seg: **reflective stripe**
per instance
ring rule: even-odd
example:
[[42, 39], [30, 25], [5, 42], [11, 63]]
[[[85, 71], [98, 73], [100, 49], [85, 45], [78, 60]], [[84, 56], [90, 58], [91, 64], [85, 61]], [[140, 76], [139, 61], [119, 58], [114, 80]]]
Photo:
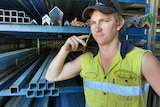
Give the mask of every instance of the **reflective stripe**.
[[85, 102], [85, 107], [89, 107], [90, 106], [86, 103]]
[[120, 95], [125, 96], [138, 96], [143, 94], [148, 93], [149, 88], [149, 84], [145, 84], [144, 86], [124, 86], [110, 83], [104, 82], [100, 82], [94, 81], [84, 80], [83, 83], [84, 81], [84, 86], [91, 89], [96, 90], [102, 91], [105, 92], [109, 92], [111, 93]]

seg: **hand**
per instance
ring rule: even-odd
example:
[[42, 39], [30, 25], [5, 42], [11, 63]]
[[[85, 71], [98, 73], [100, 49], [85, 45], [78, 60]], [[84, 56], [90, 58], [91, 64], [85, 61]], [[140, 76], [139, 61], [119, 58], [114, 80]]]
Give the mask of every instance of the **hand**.
[[83, 51], [83, 48], [86, 47], [87, 44], [85, 43], [84, 39], [89, 38], [89, 35], [85, 35], [77, 36], [73, 35], [75, 36], [71, 36], [70, 39], [69, 37], [63, 46], [65, 49], [65, 50], [70, 52], [73, 51]]
[[71, 26], [80, 26], [81, 27], [86, 26], [85, 23], [82, 22], [77, 20], [77, 17], [75, 17], [75, 19], [71, 22]]

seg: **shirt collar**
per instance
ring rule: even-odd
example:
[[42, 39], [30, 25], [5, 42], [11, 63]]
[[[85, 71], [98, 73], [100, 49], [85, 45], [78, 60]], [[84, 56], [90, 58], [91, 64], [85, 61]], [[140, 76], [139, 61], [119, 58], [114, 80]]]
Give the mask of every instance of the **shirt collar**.
[[[120, 53], [120, 54], [122, 58], [123, 59], [124, 59], [127, 53], [133, 49], [134, 45], [131, 44], [127, 42], [121, 42]], [[90, 52], [94, 53], [93, 54], [93, 58], [94, 57], [98, 54], [99, 48], [98, 47]]]

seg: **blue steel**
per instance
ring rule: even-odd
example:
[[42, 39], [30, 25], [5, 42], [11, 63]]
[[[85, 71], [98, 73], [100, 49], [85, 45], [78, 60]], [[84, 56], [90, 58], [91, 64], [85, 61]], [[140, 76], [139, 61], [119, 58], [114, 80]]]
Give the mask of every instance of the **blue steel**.
[[57, 96], [59, 96], [59, 89], [57, 88], [49, 90], [51, 91], [51, 95], [52, 97]]
[[47, 81], [47, 88], [48, 90], [53, 89], [55, 89], [55, 82], [51, 82]]
[[38, 25], [40, 26], [34, 25], [18, 25], [4, 24], [0, 24], [0, 31], [5, 32], [3, 31], [10, 32], [44, 32], [48, 33], [46, 32], [51, 33], [73, 33], [86, 34], [86, 33], [88, 34], [90, 30], [88, 27], [76, 27], [66, 26], [68, 27], [64, 26], [46, 26]]
[[36, 96], [34, 97], [39, 98], [43, 98], [44, 96], [44, 90], [36, 90], [35, 93], [36, 91]]
[[51, 50], [51, 51], [48, 57], [49, 57], [46, 65], [40, 78], [38, 82], [38, 88], [39, 90], [43, 90], [47, 89], [45, 76], [46, 74], [46, 72], [50, 63], [55, 55], [53, 50]]
[[25, 94], [27, 98], [34, 98], [36, 95], [36, 90], [33, 90], [27, 89], [25, 93]]
[[[42, 32], [46, 33], [44, 32], [48, 33], [46, 32], [50, 33], [48, 32], [53, 33], [75, 33], [84, 34], [88, 34], [90, 32], [90, 28], [88, 27], [73, 27], [57, 26], [43, 26], [27, 25], [14, 25], [0, 24], [0, 31], [16, 32]], [[126, 33], [124, 32], [129, 33], [141, 33], [139, 34], [143, 33], [144, 35], [144, 29], [130, 28], [131, 29], [127, 29], [123, 32]], [[132, 32], [135, 31], [137, 32]]]
[[160, 35], [157, 35], [156, 37], [156, 41], [160, 41]]
[[43, 72], [43, 70], [44, 70], [47, 63], [49, 59], [49, 54], [48, 56], [40, 67], [37, 72], [32, 79], [29, 84], [29, 89], [32, 89], [30, 90], [34, 89], [38, 89], [38, 85], [37, 87], [38, 83], [38, 82]]
[[30, 49], [25, 49], [13, 51], [0, 54], [0, 60], [1, 58], [0, 62], [1, 68], [0, 66], [0, 71], [1, 73], [8, 70], [9, 69], [13, 67], [16, 67], [16, 62], [15, 64], [16, 59], [21, 60], [23, 58], [28, 58], [27, 54], [29, 54], [33, 52], [36, 53], [36, 48], [28, 48]]
[[47, 89], [48, 90], [44, 90], [44, 95], [47, 96], [51, 96], [52, 95], [52, 91], [51, 91]]
[[[50, 96], [54, 97], [55, 96], [59, 96], [59, 94], [63, 94], [67, 93], [65, 94], [74, 93], [83, 93], [83, 86], [70, 86], [68, 87], [63, 87], [57, 88], [50, 90], [44, 90], [44, 96]], [[23, 89], [22, 89], [17, 93], [10, 94], [10, 90], [8, 89], [4, 90], [1, 90], [0, 92], [0, 96], [26, 96], [28, 98], [32, 98], [36, 97], [36, 91], [38, 90]]]
[[129, 3], [144, 4], [146, 4], [146, 0], [117, 0], [118, 2]]
[[14, 72], [13, 72], [1, 80], [0, 81], [0, 91], [2, 89], [11, 83], [13, 83], [10, 81], [14, 81], [25, 71], [23, 70], [27, 69], [27, 67], [32, 63], [30, 62], [21, 67], [17, 70]]
[[10, 90], [11, 94], [16, 93], [18, 93], [20, 90], [26, 83], [30, 77], [37, 66], [40, 61], [40, 58], [34, 62], [20, 77], [10, 86]]
[[26, 95], [26, 89], [22, 89], [18, 92], [20, 93], [10, 94], [10, 90], [8, 89], [4, 90], [1, 90], [0, 92], [0, 96], [22, 96]]
[[127, 35], [125, 34], [130, 35], [141, 35], [139, 36], [144, 35], [146, 35], [146, 33], [145, 33], [147, 29], [141, 28], [128, 28], [130, 29], [126, 29], [124, 32], [123, 31], [121, 35]]
[[52, 97], [59, 96], [59, 88], [54, 88], [56, 89], [50, 89], [44, 90], [44, 96], [51, 96]]
[[[49, 87], [53, 89], [55, 88], [55, 86], [55, 82], [49, 82], [49, 84], [48, 83], [45, 78], [46, 73], [50, 63], [51, 63], [52, 60], [55, 56], [58, 50], [56, 49], [52, 50], [51, 51], [49, 57], [49, 59], [46, 66], [45, 67], [45, 68], [42, 75], [41, 76], [39, 81], [38, 82], [38, 89], [48, 89], [48, 85], [50, 85], [54, 86], [54, 87]], [[46, 85], [47, 85], [47, 86], [46, 87]]]
[[[129, 40], [139, 40], [143, 39], [146, 40], [147, 38], [147, 36], [143, 36], [133, 35], [128, 35], [128, 41]], [[121, 38], [121, 40], [126, 40], [126, 37], [127, 35], [123, 35], [119, 38]]]

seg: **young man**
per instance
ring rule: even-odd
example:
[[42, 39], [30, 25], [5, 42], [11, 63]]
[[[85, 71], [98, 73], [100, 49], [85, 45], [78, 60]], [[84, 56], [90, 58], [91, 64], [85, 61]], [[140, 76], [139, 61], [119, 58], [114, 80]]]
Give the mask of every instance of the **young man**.
[[75, 77], [80, 74], [83, 79], [84, 83], [84, 90], [86, 101], [86, 106], [91, 107], [146, 107], [148, 90], [150, 84], [157, 94], [160, 96], [160, 64], [156, 57], [149, 52], [151, 51], [141, 49], [125, 42], [121, 42], [119, 39], [120, 30], [121, 30], [124, 24], [124, 19], [122, 18], [120, 8], [117, 2], [113, 0], [99, 0], [94, 6], [88, 7], [84, 10], [82, 16], [84, 20], [89, 20], [91, 32], [94, 38], [98, 45], [98, 47], [95, 53], [87, 52], [77, 57], [75, 60], [65, 63], [66, 58], [69, 53], [72, 52], [81, 50], [80, 45], [86, 46], [85, 39], [90, 37], [87, 35], [77, 36], [73, 36], [67, 39], [67, 40], [51, 63], [49, 67], [45, 78], [49, 81], [60, 81]]

